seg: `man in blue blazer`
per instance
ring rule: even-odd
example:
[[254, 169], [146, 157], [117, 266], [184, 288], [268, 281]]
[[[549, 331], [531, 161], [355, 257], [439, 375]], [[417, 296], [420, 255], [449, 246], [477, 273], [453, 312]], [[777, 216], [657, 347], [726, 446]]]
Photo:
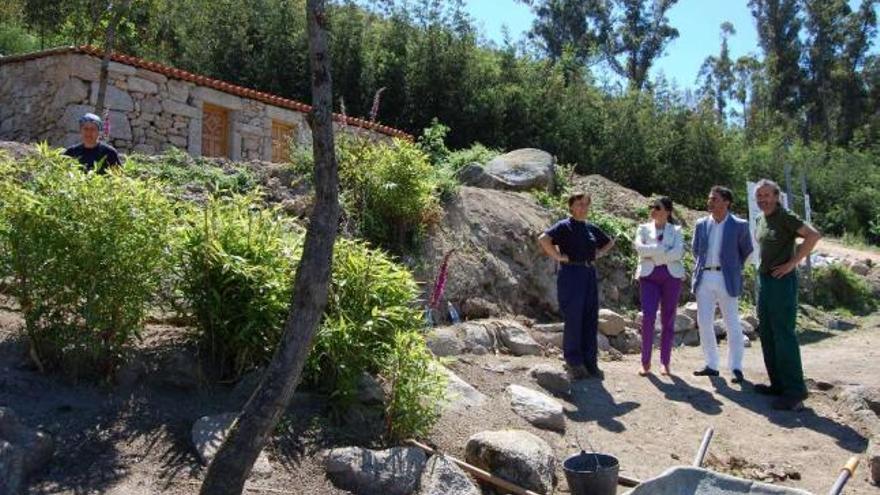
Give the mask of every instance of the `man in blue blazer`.
[[753, 248], [748, 222], [735, 216], [729, 210], [733, 200], [732, 190], [721, 186], [713, 186], [707, 200], [709, 215], [699, 220], [696, 225], [692, 243], [692, 247], [696, 262], [692, 280], [692, 290], [695, 294], [698, 306], [698, 323], [701, 344], [705, 360], [705, 367], [693, 373], [697, 376], [719, 376], [719, 356], [714, 327], [715, 308], [719, 305], [727, 331], [729, 346], [728, 365], [733, 376], [732, 383], [743, 382], [742, 363], [744, 348], [744, 339], [738, 311], [738, 298], [743, 290], [743, 268]]

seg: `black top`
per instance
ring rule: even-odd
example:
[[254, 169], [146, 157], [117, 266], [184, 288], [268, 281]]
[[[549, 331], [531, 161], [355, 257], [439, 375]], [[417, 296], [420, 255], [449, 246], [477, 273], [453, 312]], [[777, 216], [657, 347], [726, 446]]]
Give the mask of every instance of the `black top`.
[[561, 253], [567, 256], [571, 262], [593, 262], [596, 257], [596, 251], [607, 245], [611, 239], [598, 227], [588, 222], [579, 221], [570, 217], [560, 221], [544, 232], [550, 237], [554, 245], [558, 246]]
[[90, 171], [98, 166], [97, 172], [100, 174], [105, 172], [107, 168], [121, 164], [117, 151], [111, 146], [98, 142], [97, 146], [93, 148], [86, 148], [82, 143], [68, 148], [64, 152], [65, 155], [75, 158], [83, 165], [86, 171]]

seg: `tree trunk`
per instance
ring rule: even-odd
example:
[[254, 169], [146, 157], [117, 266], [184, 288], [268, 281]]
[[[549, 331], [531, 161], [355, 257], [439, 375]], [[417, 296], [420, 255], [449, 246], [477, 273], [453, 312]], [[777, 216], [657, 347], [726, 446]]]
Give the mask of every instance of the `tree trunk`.
[[239, 495], [252, 466], [286, 408], [298, 383], [315, 334], [326, 304], [331, 272], [331, 263], [339, 216], [337, 167], [332, 126], [332, 94], [325, 0], [307, 0], [307, 11], [312, 82], [313, 108], [310, 118], [312, 126], [315, 174], [316, 201], [310, 216], [302, 258], [295, 275], [294, 292], [281, 342], [256, 391], [245, 406], [244, 410], [210, 466], [200, 492], [203, 495]]
[[98, 116], [102, 116], [104, 110], [111, 52], [114, 50], [115, 45], [116, 29], [124, 14], [128, 10], [131, 0], [123, 0], [123, 4], [114, 8], [111, 0], [108, 9], [111, 10], [111, 17], [107, 28], [104, 48], [104, 52], [100, 69], [99, 82], [99, 86], [95, 111]]

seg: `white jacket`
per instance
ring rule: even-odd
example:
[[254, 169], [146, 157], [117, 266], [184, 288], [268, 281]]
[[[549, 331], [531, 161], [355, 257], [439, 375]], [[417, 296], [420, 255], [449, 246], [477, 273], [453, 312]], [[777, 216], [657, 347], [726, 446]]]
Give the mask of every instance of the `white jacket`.
[[655, 267], [659, 265], [666, 265], [671, 276], [680, 279], [685, 279], [685, 269], [682, 260], [684, 252], [684, 245], [681, 227], [667, 223], [662, 231], [663, 240], [658, 243], [658, 234], [653, 221], [638, 226], [634, 241], [634, 246], [639, 256], [639, 262], [636, 269], [635, 278], [645, 277], [651, 274]]

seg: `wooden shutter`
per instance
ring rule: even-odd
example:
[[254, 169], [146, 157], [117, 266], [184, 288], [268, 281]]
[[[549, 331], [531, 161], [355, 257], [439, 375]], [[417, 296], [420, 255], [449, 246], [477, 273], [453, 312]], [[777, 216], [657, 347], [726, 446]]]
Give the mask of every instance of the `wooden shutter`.
[[289, 152], [290, 140], [293, 135], [295, 127], [292, 125], [277, 121], [272, 121], [272, 162], [279, 163], [283, 163], [289, 161]]
[[229, 115], [227, 109], [206, 103], [203, 106], [202, 137], [202, 155], [208, 157], [219, 157], [228, 158], [229, 128]]

